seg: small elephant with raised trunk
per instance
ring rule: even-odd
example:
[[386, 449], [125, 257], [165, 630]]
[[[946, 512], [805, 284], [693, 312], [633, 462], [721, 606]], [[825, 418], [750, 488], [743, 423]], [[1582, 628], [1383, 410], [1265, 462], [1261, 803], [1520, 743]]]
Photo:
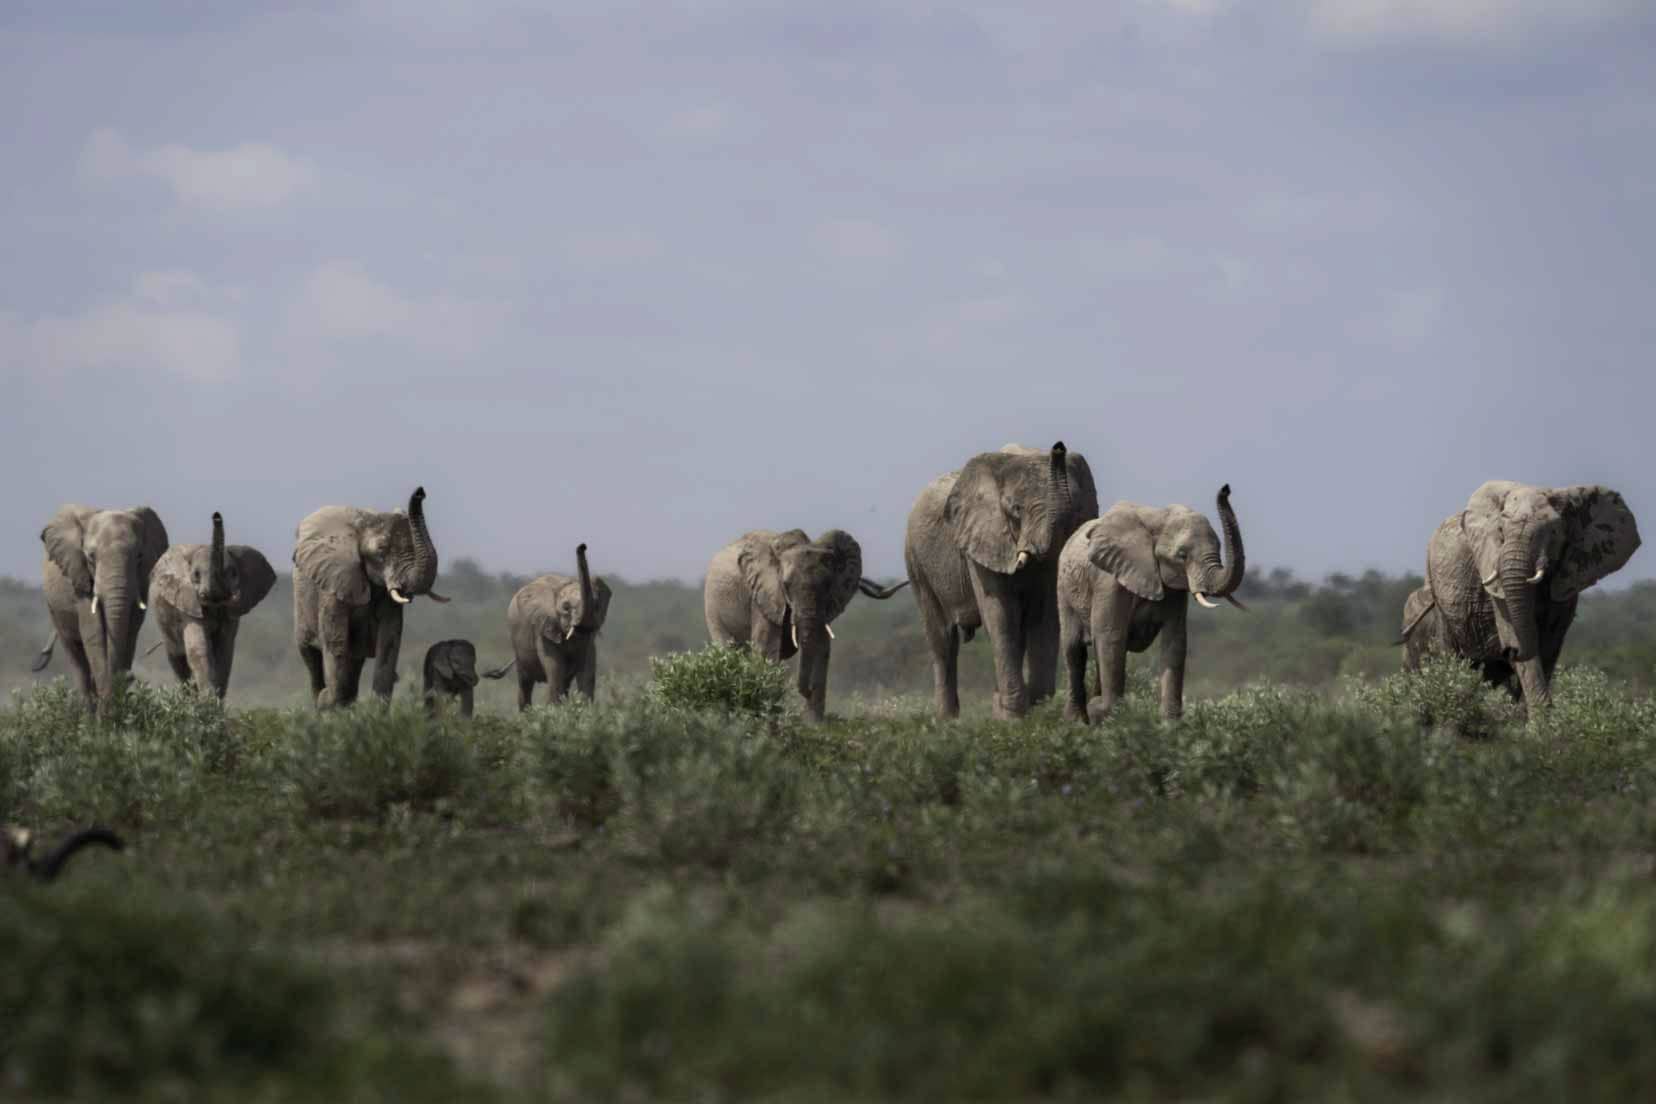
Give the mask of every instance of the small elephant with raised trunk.
[[227, 691], [239, 621], [263, 600], [275, 583], [276, 575], [268, 560], [257, 550], [243, 545], [226, 546], [222, 515], [216, 512], [212, 516], [212, 543], [171, 545], [155, 567], [149, 589], [149, 597], [170, 665], [180, 681], [223, 699]]
[[584, 542], [576, 548], [577, 576], [573, 578], [557, 574], [542, 575], [519, 589], [508, 606], [507, 617], [515, 658], [502, 667], [484, 672], [484, 678], [499, 679], [516, 665], [519, 684], [519, 710], [528, 709], [534, 685], [544, 682], [548, 685], [548, 704], [561, 703], [572, 685], [589, 701], [594, 698], [598, 657], [596, 637], [607, 616], [612, 591], [605, 581], [590, 574]]
[[423, 695], [429, 710], [434, 716], [438, 709], [438, 700], [440, 696], [458, 700], [462, 717], [471, 717], [473, 712], [474, 690], [479, 680], [476, 664], [476, 653], [472, 642], [462, 639], [450, 639], [433, 644], [426, 653], [423, 666]]
[[1604, 486], [1539, 487], [1504, 480], [1483, 483], [1469, 500], [1466, 509], [1442, 522], [1428, 543], [1426, 584], [1406, 599], [1402, 637], [1405, 667], [1416, 670], [1427, 652], [1456, 656], [1478, 666], [1486, 682], [1504, 687], [1533, 711], [1550, 703], [1550, 683], [1581, 592], [1625, 565], [1641, 543], [1633, 513], [1620, 494]]
[[748, 645], [772, 661], [784, 661], [799, 653], [798, 691], [804, 700], [807, 718], [819, 722], [824, 716], [828, 666], [833, 632], [830, 626], [858, 592], [883, 601], [908, 584], [906, 580], [887, 588], [862, 577], [862, 554], [858, 542], [843, 530], [830, 529], [813, 542], [802, 529], [779, 532], [752, 530], [719, 551], [712, 559], [704, 583], [704, 612], [711, 641], [723, 645]]
[[1090, 720], [1085, 678], [1089, 643], [1097, 647], [1099, 675], [1097, 715], [1106, 715], [1125, 692], [1126, 654], [1146, 651], [1159, 635], [1162, 640], [1161, 715], [1168, 720], [1181, 717], [1186, 664], [1188, 598], [1193, 594], [1202, 606], [1214, 608], [1216, 597], [1240, 606], [1233, 594], [1244, 578], [1245, 564], [1240, 528], [1229, 502], [1229, 484], [1218, 492], [1217, 505], [1229, 559], [1223, 560], [1220, 539], [1205, 516], [1184, 505], [1153, 507], [1120, 501], [1098, 518], [1080, 526], [1066, 544], [1060, 557], [1058, 587], [1061, 645], [1070, 678], [1065, 714], [1069, 719]]

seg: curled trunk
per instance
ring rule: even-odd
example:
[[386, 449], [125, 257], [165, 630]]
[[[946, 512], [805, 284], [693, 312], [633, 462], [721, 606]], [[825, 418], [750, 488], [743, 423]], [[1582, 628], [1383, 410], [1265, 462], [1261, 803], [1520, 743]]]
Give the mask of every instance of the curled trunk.
[[413, 569], [413, 581], [410, 588], [414, 593], [424, 593], [430, 590], [436, 579], [438, 567], [438, 558], [427, 527], [423, 512], [424, 486], [416, 488], [409, 501], [408, 509], [413, 545], [414, 564]]
[[230, 596], [230, 590], [225, 571], [225, 544], [223, 520], [220, 513], [216, 512], [212, 515], [213, 526], [209, 570], [209, 577], [206, 595], [207, 600], [214, 603], [226, 601]]
[[596, 602], [594, 589], [586, 555], [586, 546], [583, 542], [577, 548], [576, 552], [581, 602], [581, 614], [578, 627], [589, 631], [596, 627]]
[[1228, 483], [1219, 490], [1217, 505], [1221, 523], [1228, 565], [1216, 581], [1214, 597], [1230, 597], [1239, 587], [1244, 578], [1245, 566], [1245, 554], [1238, 521], [1229, 501], [1230, 489]]

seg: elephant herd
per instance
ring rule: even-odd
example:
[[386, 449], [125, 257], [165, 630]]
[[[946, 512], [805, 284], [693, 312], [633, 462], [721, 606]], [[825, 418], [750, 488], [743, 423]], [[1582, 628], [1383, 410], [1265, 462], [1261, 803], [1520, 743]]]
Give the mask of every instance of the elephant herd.
[[[1109, 712], [1124, 692], [1125, 657], [1161, 639], [1160, 713], [1170, 720], [1182, 715], [1189, 599], [1209, 609], [1235, 598], [1246, 572], [1242, 536], [1226, 484], [1216, 495], [1223, 540], [1206, 517], [1185, 505], [1148, 506], [1122, 501], [1100, 514], [1094, 478], [1084, 457], [1059, 443], [1044, 451], [1013, 445], [975, 456], [923, 488], [908, 516], [904, 552], [908, 579], [886, 588], [862, 576], [861, 546], [846, 531], [751, 530], [713, 555], [703, 586], [708, 635], [715, 644], [747, 647], [778, 663], [799, 655], [797, 686], [808, 719], [823, 719], [834, 621], [858, 593], [884, 601], [911, 583], [932, 660], [938, 715], [958, 716], [958, 647], [983, 629], [994, 651], [994, 716], [1013, 719], [1056, 692], [1060, 655], [1069, 677], [1065, 716], [1087, 722]], [[1460, 657], [1533, 708], [1542, 707], [1580, 592], [1622, 567], [1641, 543], [1632, 512], [1619, 494], [1603, 486], [1544, 487], [1489, 481], [1428, 542], [1426, 583], [1406, 600], [1400, 642], [1411, 670], [1431, 652]], [[102, 510], [67, 504], [44, 527], [44, 592], [54, 632], [33, 666], [43, 670], [61, 641], [89, 705], [103, 709], [132, 665], [139, 629], [153, 606], [169, 662], [179, 680], [222, 698], [228, 687], [238, 622], [261, 602], [276, 581], [270, 562], [252, 547], [226, 544], [223, 517], [213, 514], [210, 544], [172, 545], [154, 509]], [[395, 685], [405, 607], [422, 595], [437, 602], [438, 556], [424, 515], [425, 490], [416, 488], [403, 511], [324, 506], [299, 523], [292, 557], [295, 639], [317, 707], [345, 706], [357, 699], [363, 665], [374, 658], [373, 692], [388, 699]], [[581, 543], [575, 576], [544, 574], [519, 589], [506, 610], [514, 659], [481, 677], [502, 678], [516, 666], [521, 709], [541, 682], [555, 704], [573, 688], [589, 699], [596, 693], [597, 635], [607, 618], [612, 589], [591, 572]], [[477, 680], [475, 648], [465, 640], [445, 640], [428, 650], [422, 672], [426, 699], [453, 695], [468, 716]]]

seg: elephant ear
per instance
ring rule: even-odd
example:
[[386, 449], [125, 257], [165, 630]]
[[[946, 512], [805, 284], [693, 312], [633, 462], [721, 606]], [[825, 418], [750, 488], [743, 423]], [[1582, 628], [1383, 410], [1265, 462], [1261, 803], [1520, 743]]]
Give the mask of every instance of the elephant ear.
[[169, 548], [169, 538], [165, 527], [156, 511], [147, 506], [135, 507], [131, 512], [140, 522], [141, 530], [138, 571], [140, 586], [147, 594], [152, 572]]
[[90, 568], [83, 549], [86, 521], [95, 511], [88, 507], [70, 504], [60, 508], [43, 529], [40, 535], [47, 557], [68, 579], [77, 598], [91, 599], [93, 589]]
[[1071, 451], [1066, 454], [1066, 469], [1070, 487], [1073, 521], [1078, 526], [1086, 520], [1099, 515], [1099, 507], [1096, 486], [1087, 461], [1080, 453]]
[[275, 572], [266, 557], [256, 549], [249, 546], [233, 545], [225, 549], [226, 557], [235, 563], [238, 572], [239, 586], [237, 601], [230, 607], [232, 613], [238, 617], [246, 615], [266, 597], [276, 581]]
[[1004, 574], [1012, 574], [1016, 568], [1016, 537], [1009, 524], [1002, 502], [1000, 476], [1006, 465], [1017, 460], [1011, 453], [983, 453], [967, 463], [957, 477], [945, 503], [944, 516], [952, 531], [957, 548], [972, 561], [985, 568]]
[[738, 554], [739, 568], [754, 600], [768, 621], [778, 625], [783, 624], [787, 602], [782, 583], [781, 564], [776, 547], [777, 535], [762, 531], [747, 534], [741, 541]]
[[443, 680], [453, 682], [457, 677], [458, 673], [454, 665], [451, 648], [451, 642], [446, 641], [432, 646], [432, 669]]
[[1548, 583], [1553, 601], [1565, 601], [1623, 567], [1641, 544], [1633, 513], [1619, 493], [1606, 487], [1582, 485], [1556, 490], [1549, 496], [1565, 518], [1567, 536], [1561, 560]]
[[829, 550], [829, 561], [833, 574], [826, 597], [826, 604], [823, 615], [830, 623], [845, 610], [856, 593], [862, 576], [862, 557], [859, 543], [844, 530], [832, 529], [821, 535], [816, 543]]
[[611, 588], [602, 577], [594, 577], [593, 584], [595, 603], [595, 611], [593, 616], [594, 626], [594, 631], [601, 629], [606, 619], [612, 593]]
[[1144, 523], [1135, 504], [1120, 502], [1098, 518], [1087, 532], [1088, 559], [1094, 566], [1115, 577], [1124, 588], [1140, 598], [1153, 601], [1163, 599], [1165, 592], [1155, 553], [1155, 535]]
[[358, 512], [346, 507], [327, 507], [313, 513], [300, 524], [293, 560], [296, 572], [347, 605], [366, 606], [371, 598], [370, 582], [362, 564], [355, 516]]
[[192, 547], [181, 545], [169, 548], [162, 556], [152, 572], [148, 592], [152, 604], [160, 599], [191, 618], [199, 619], [204, 615], [198, 595], [191, 581], [190, 552]]

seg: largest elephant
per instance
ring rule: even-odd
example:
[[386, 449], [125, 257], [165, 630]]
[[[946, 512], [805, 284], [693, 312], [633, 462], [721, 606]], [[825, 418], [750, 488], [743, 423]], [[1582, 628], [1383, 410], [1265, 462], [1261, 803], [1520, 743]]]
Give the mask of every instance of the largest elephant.
[[60, 639], [77, 674], [88, 705], [106, 711], [118, 681], [131, 670], [138, 634], [144, 622], [151, 573], [169, 546], [168, 534], [159, 516], [148, 505], [116, 511], [70, 504], [60, 507], [40, 533], [44, 548], [43, 589], [55, 633], [32, 667], [38, 672], [50, 661], [55, 641]]
[[985, 627], [993, 646], [996, 678], [995, 717], [1014, 718], [1055, 691], [1058, 660], [1057, 560], [1065, 543], [1079, 523], [1098, 514], [1097, 492], [1086, 459], [1057, 442], [1047, 451], [1011, 445], [973, 457], [963, 468], [936, 479], [921, 492], [909, 515], [905, 543], [905, 560], [933, 659], [938, 714], [946, 718], [958, 716], [958, 650], [962, 638], [970, 640], [978, 627]]
[[296, 531], [293, 584], [296, 645], [309, 673], [312, 691], [319, 708], [350, 704], [357, 696], [362, 668], [367, 658], [375, 658], [374, 693], [389, 700], [396, 683], [405, 604], [424, 594], [439, 602], [449, 601], [432, 590], [437, 577], [438, 557], [423, 514], [424, 489], [420, 486], [411, 494], [406, 511], [380, 512], [345, 506], [325, 506], [303, 519]]
[[830, 627], [858, 592], [883, 601], [908, 584], [904, 581], [886, 589], [862, 577], [862, 555], [859, 543], [844, 530], [829, 529], [813, 542], [802, 529], [780, 532], [752, 530], [720, 550], [711, 560], [704, 584], [704, 613], [711, 640], [718, 645], [747, 645], [775, 662], [800, 654], [797, 684], [808, 720], [819, 721], [824, 718], [828, 669], [833, 633]]
[[1426, 584], [1407, 599], [1402, 637], [1406, 666], [1413, 670], [1430, 650], [1455, 655], [1479, 665], [1486, 679], [1520, 694], [1531, 712], [1550, 703], [1550, 682], [1581, 592], [1622, 567], [1640, 545], [1635, 518], [1619, 492], [1595, 484], [1555, 488], [1492, 480], [1477, 488], [1463, 511], [1443, 521], [1428, 543]]

